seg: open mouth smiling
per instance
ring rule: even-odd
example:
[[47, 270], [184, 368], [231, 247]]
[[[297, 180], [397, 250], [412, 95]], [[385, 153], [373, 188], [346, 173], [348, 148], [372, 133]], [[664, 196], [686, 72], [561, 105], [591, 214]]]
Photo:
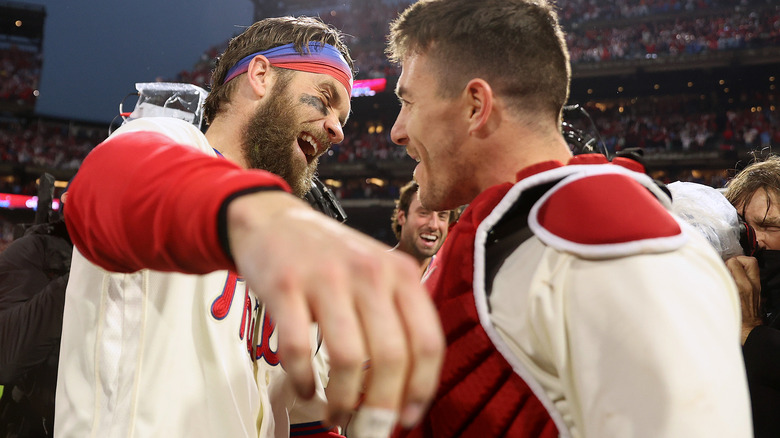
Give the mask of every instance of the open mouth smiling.
[[422, 239], [430, 242], [435, 242], [438, 240], [438, 236], [437, 236], [433, 234], [424, 233], [419, 236], [422, 238]]
[[319, 156], [324, 149], [315, 137], [308, 133], [302, 133], [297, 137], [297, 142], [300, 148], [306, 157], [308, 163], [310, 163]]

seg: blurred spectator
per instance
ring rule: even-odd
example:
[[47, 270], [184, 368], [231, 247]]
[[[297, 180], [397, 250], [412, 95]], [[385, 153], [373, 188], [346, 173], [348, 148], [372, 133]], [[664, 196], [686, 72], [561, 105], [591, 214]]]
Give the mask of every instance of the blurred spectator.
[[411, 181], [401, 188], [400, 197], [395, 201], [396, 205], [391, 218], [391, 224], [398, 243], [392, 250], [398, 250], [410, 255], [416, 259], [420, 267], [420, 275], [423, 280], [430, 271], [435, 255], [441, 247], [446, 239], [450, 225], [457, 220], [457, 210], [434, 211], [427, 209], [421, 205], [418, 195], [419, 187], [415, 181]]
[[761, 13], [757, 11], [745, 12], [731, 11], [720, 14], [697, 17], [673, 18], [661, 21], [635, 22], [616, 29], [610, 26], [571, 31], [566, 36], [567, 43], [570, 48], [570, 57], [572, 64], [622, 60], [653, 59], [664, 57], [694, 55], [711, 52], [762, 47], [775, 47], [780, 41], [780, 11], [769, 9]]
[[65, 291], [68, 279], [73, 246], [62, 218], [58, 218], [50, 223], [38, 224], [28, 229], [23, 236], [9, 245], [0, 255], [0, 384], [4, 385], [3, 395], [0, 399], [0, 437], [37, 438], [53, 436], [54, 403]]
[[33, 106], [36, 98], [35, 91], [37, 90], [41, 72], [41, 58], [39, 54], [31, 51], [24, 50], [14, 45], [0, 48], [0, 101], [6, 101], [23, 106]]

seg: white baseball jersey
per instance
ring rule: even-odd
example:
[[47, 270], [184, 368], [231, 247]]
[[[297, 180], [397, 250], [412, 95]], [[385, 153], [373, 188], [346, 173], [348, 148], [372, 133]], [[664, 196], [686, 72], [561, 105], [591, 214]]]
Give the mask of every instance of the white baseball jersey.
[[[81, 230], [77, 237], [65, 306], [56, 401], [55, 434], [58, 438], [79, 437], [288, 437], [293, 429], [303, 435], [320, 433], [324, 430], [318, 421], [324, 417], [325, 351], [319, 348], [314, 362], [320, 378], [315, 399], [304, 402], [297, 400], [276, 355], [276, 339], [273, 322], [262, 305], [236, 273], [223, 269], [197, 275], [137, 268], [136, 254], [130, 251], [127, 272], [111, 272], [86, 259], [77, 242], [87, 241], [93, 259], [100, 259], [101, 243], [90, 242], [90, 232]], [[135, 178], [132, 168], [134, 139], [152, 132], [164, 135], [172, 144], [187, 145], [213, 157], [217, 155], [202, 133], [192, 125], [175, 119], [150, 118], [136, 120], [118, 129], [109, 139], [120, 139], [131, 151], [122, 155], [131, 169], [112, 168], [119, 178]], [[148, 236], [120, 235], [106, 246], [142, 248], [151, 260], [157, 252], [167, 257], [166, 249], [152, 247], [162, 240], [156, 225], [152, 225]], [[211, 158], [205, 160], [181, 147], [166, 150], [170, 157], [199, 163], [186, 171], [188, 175], [221, 160]], [[72, 192], [68, 206], [78, 218], [90, 209], [85, 187]], [[191, 202], [193, 221], [199, 221], [198, 199], [208, 198], [208, 182], [203, 190], [180, 202]], [[176, 239], [199, 241], [197, 234], [187, 235], [187, 222], [168, 224], [182, 234]], [[183, 248], [197, 259], [199, 251], [220, 251], [185, 242]], [[165, 156], [153, 157], [155, 147], [139, 148], [138, 153], [151, 161], [166, 160]], [[90, 219], [96, 227], [111, 227], [112, 216], [102, 220]], [[124, 263], [121, 256], [106, 256], [108, 266]], [[162, 208], [153, 221], [171, 221]], [[152, 260], [158, 264], [176, 269], [177, 263]], [[125, 187], [130, 192], [148, 190], [138, 185]], [[137, 206], [153, 214], [157, 205]], [[148, 184], [155, 184], [154, 175], [145, 177]], [[196, 272], [208, 270], [207, 266], [190, 268]], [[117, 192], [118, 182], [111, 197], [127, 196]], [[241, 178], [241, 169], [230, 170]], [[166, 192], [160, 186], [149, 191]], [[164, 192], [158, 202], [166, 204]], [[313, 343], [318, 337], [313, 327]], [[187, 211], [175, 212], [186, 217]], [[177, 166], [191, 166], [184, 161]]]
[[554, 161], [538, 163], [518, 172], [518, 183], [493, 186], [474, 199], [449, 234], [426, 283], [430, 287], [449, 343], [438, 391], [424, 422], [404, 437], [425, 437], [431, 429], [444, 436], [480, 437], [485, 436], [603, 438], [752, 437], [750, 403], [740, 345], [740, 303], [735, 284], [717, 253], [697, 231], [669, 214], [670, 200], [648, 176], [608, 163], [603, 156], [573, 156], [568, 166]]
[[[510, 254], [496, 274], [489, 297], [474, 283], [480, 317], [493, 341], [519, 374], [535, 385], [537, 395], [554, 415], [563, 437], [683, 437], [704, 436], [752, 437], [751, 414], [739, 339], [741, 317], [739, 296], [730, 274], [710, 244], [686, 223], [678, 221], [684, 232], [676, 236], [601, 245], [584, 245], [561, 237], [563, 226], [551, 232], [544, 222], [559, 221], [553, 202], [567, 210], [579, 200], [568, 192], [577, 193], [576, 184], [602, 172], [614, 172], [616, 166], [579, 166], [587, 169], [578, 177], [572, 165], [529, 177], [516, 185], [477, 230], [477, 239], [484, 241], [489, 230], [526, 187], [567, 176], [567, 180], [548, 192], [531, 211], [528, 222], [535, 234]], [[610, 233], [604, 230], [621, 223], [593, 222], [584, 207], [577, 219], [581, 229], [578, 237]], [[659, 198], [665, 197], [644, 175], [621, 172], [646, 182]], [[615, 209], [635, 209], [630, 200], [614, 202]], [[481, 267], [484, 253], [477, 250], [475, 266]], [[607, 194], [609, 187], [595, 184], [587, 190], [601, 189]], [[631, 215], [608, 212], [603, 216], [626, 217]], [[679, 267], [688, 267], [687, 276]]]

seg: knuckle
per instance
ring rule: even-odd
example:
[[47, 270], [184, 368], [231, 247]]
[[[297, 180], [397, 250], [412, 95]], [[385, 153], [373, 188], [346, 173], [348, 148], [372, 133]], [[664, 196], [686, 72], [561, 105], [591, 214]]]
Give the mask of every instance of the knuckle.
[[329, 398], [328, 401], [329, 409], [333, 412], [337, 414], [348, 413], [352, 411], [356, 401], [356, 397], [339, 396], [341, 397], [337, 397]]
[[[335, 286], [339, 286], [343, 285], [348, 277], [347, 273], [343, 266], [332, 261], [326, 261], [320, 265], [317, 273], [314, 277], [314, 280], [319, 284], [323, 284], [323, 283]], [[341, 291], [342, 287], [335, 287], [334, 291]]]
[[378, 257], [355, 257], [353, 268], [364, 277], [374, 281], [381, 278], [383, 269], [382, 270], [382, 265]]
[[298, 277], [297, 273], [292, 266], [284, 266], [273, 270], [266, 278], [268, 286], [271, 290], [276, 290], [283, 294], [288, 294], [295, 290], [298, 283]]
[[443, 340], [440, 336], [427, 336], [421, 338], [415, 345], [415, 355], [423, 360], [431, 360], [440, 359], [443, 355], [445, 348], [445, 344]]
[[280, 344], [279, 348], [285, 356], [291, 360], [296, 360], [309, 357], [311, 353], [310, 350], [310, 345], [307, 343], [293, 339], [288, 339], [283, 342], [280, 339]]
[[372, 355], [372, 366], [379, 367], [384, 367], [390, 369], [398, 370], [398, 372], [401, 372], [407, 368], [410, 359], [405, 346], [398, 346], [391, 346], [388, 348], [379, 349], [379, 351]]
[[353, 348], [352, 349], [344, 348], [332, 348], [329, 352], [330, 356], [330, 365], [332, 369], [343, 371], [348, 371], [359, 370], [365, 360], [365, 355], [361, 352]]

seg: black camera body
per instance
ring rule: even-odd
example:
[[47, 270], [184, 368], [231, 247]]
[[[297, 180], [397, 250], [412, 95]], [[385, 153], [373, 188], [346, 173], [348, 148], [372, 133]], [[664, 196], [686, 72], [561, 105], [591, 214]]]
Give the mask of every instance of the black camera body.
[[309, 192], [305, 194], [304, 199], [315, 209], [337, 220], [342, 223], [346, 222], [347, 216], [335, 194], [323, 183], [315, 176], [312, 180], [312, 186]]
[[739, 240], [745, 255], [750, 256], [755, 256], [759, 251], [759, 247], [756, 238], [756, 234], [754, 229], [740, 216], [739, 222], [740, 236]]

